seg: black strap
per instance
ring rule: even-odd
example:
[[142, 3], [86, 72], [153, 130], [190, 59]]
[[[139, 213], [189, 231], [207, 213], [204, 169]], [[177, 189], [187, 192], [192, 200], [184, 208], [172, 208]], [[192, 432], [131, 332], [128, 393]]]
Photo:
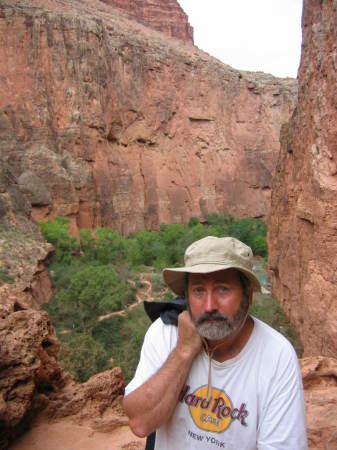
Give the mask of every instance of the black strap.
[[155, 442], [156, 433], [155, 431], [152, 433], [147, 437], [145, 450], [154, 450]]

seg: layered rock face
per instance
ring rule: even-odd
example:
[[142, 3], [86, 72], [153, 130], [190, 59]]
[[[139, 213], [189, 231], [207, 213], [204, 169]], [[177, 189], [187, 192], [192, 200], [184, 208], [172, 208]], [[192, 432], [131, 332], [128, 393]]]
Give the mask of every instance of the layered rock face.
[[273, 184], [271, 215], [269, 227], [269, 243], [270, 255], [269, 264], [273, 293], [280, 301], [301, 335], [306, 355], [319, 355], [336, 356], [337, 348], [337, 283], [336, 279], [337, 267], [337, 129], [337, 70], [337, 3], [333, 1], [318, 2], [313, 0], [307, 0], [304, 5], [302, 58], [299, 74], [299, 98], [296, 110], [288, 126], [283, 129], [280, 158]]
[[184, 41], [184, 42], [193, 44], [193, 29], [189, 23], [188, 18], [180, 6], [177, 0], [106, 0], [101, 0], [105, 3], [119, 9], [121, 11], [126, 14], [128, 18], [135, 20], [147, 26], [164, 33], [171, 37], [177, 38]]
[[236, 71], [198, 50], [135, 23], [114, 15], [111, 7], [95, 0], [67, 3], [49, 0], [44, 2], [50, 9], [41, 6], [39, 0], [10, 2], [3, 0], [0, 9], [0, 116], [2, 159], [6, 161], [16, 182], [32, 206], [32, 217], [45, 220], [57, 215], [68, 216], [74, 229], [81, 227], [107, 226], [126, 234], [144, 228], [158, 228], [162, 222], [186, 222], [192, 216], [203, 217], [212, 212], [229, 213], [235, 216], [265, 217], [269, 210], [271, 181], [279, 149], [279, 132], [282, 123], [288, 120], [295, 104], [297, 92], [296, 80], [281, 80], [262, 73], [255, 74]]
[[52, 294], [51, 283], [48, 273], [45, 267], [44, 262], [53, 249], [52, 245], [45, 242], [36, 223], [31, 222], [31, 205], [15, 180], [7, 164], [3, 163], [0, 169], [0, 287], [3, 281], [8, 283], [8, 294], [1, 296], [3, 306], [10, 292], [14, 295], [19, 294], [21, 303], [38, 309], [41, 304], [49, 300]]

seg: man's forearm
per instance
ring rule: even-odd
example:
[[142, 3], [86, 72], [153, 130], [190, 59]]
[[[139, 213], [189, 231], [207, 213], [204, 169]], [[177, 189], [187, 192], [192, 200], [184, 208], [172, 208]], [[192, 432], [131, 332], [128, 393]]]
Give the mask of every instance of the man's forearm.
[[126, 412], [130, 420], [130, 427], [137, 436], [143, 437], [148, 435], [169, 420], [177, 404], [180, 392], [186, 379], [193, 361], [194, 355], [177, 346], [172, 352], [162, 367], [144, 384], [124, 398], [123, 405]]

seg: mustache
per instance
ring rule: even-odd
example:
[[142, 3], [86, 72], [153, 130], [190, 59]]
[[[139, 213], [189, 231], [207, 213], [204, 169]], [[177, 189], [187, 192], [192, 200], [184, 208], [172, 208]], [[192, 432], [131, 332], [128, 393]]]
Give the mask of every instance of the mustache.
[[206, 322], [213, 320], [214, 321], [218, 321], [229, 322], [229, 320], [227, 316], [218, 312], [213, 312], [207, 313], [209, 312], [204, 312], [199, 318], [197, 322], [197, 325], [201, 325]]

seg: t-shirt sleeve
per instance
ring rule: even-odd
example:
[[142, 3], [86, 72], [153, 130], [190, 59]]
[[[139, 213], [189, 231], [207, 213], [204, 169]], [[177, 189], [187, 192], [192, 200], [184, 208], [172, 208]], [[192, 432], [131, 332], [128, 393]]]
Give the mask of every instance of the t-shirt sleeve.
[[307, 442], [305, 419], [305, 408], [301, 373], [296, 354], [290, 345], [283, 349], [277, 364], [277, 369], [269, 390], [259, 423], [257, 446], [258, 450], [308, 450]]
[[165, 325], [160, 318], [152, 324], [146, 333], [141, 351], [140, 358], [134, 377], [125, 389], [125, 395], [129, 394], [143, 384], [162, 367], [176, 344], [177, 336], [177, 327], [170, 325]]

